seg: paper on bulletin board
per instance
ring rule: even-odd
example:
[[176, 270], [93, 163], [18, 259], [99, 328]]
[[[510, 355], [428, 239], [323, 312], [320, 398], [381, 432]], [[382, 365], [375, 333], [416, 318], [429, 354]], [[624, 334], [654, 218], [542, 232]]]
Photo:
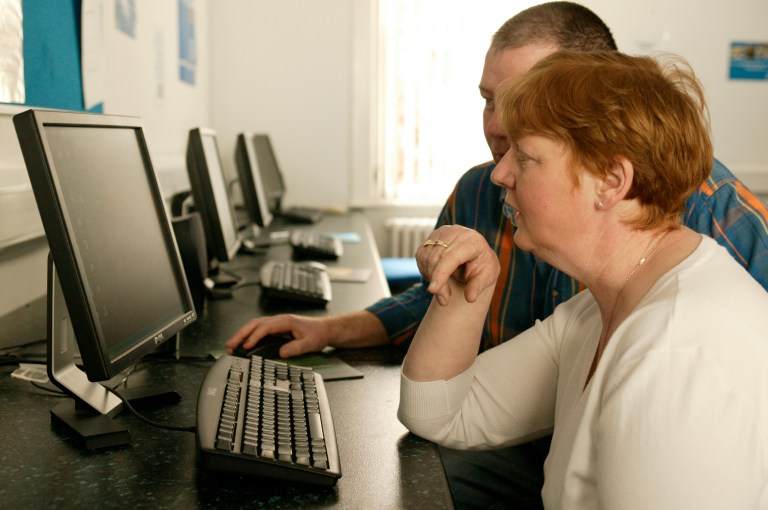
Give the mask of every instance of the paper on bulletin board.
[[115, 0], [115, 6], [116, 26], [119, 31], [131, 37], [135, 38], [136, 30], [136, 15], [135, 0]]
[[192, 0], [178, 0], [179, 10], [179, 74], [180, 80], [195, 85], [196, 66], [197, 62], [196, 53], [195, 14], [194, 6]]
[[730, 79], [757, 80], [768, 81], [768, 42], [757, 43], [745, 42], [732, 42], [730, 54]]
[[25, 100], [24, 66], [23, 59], [23, 27], [22, 22], [23, 18], [21, 0], [1, 0], [0, 5], [0, 102], [24, 104]]
[[155, 85], [154, 83], [156, 105], [160, 108], [164, 108], [166, 91], [165, 76], [165, 36], [163, 31], [156, 27], [154, 35], [154, 53], [155, 61], [154, 69]]
[[81, 68], [84, 106], [87, 111], [104, 102], [104, 42], [103, 19], [103, 8], [101, 0], [83, 0], [81, 7]]

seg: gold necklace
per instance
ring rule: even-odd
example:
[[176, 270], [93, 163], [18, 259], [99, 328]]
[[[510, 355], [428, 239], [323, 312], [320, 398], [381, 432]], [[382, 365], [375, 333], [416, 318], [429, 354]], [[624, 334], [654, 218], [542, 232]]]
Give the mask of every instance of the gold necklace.
[[585, 386], [589, 381], [596, 368], [598, 360], [600, 359], [605, 348], [605, 341], [610, 330], [614, 316], [615, 311], [618, 307], [619, 301], [625, 288], [630, 280], [635, 274], [649, 259], [654, 252], [671, 230], [667, 229], [653, 245], [649, 247], [646, 251], [638, 260], [625, 279], [617, 295], [606, 325], [605, 329], [601, 330], [596, 353]]

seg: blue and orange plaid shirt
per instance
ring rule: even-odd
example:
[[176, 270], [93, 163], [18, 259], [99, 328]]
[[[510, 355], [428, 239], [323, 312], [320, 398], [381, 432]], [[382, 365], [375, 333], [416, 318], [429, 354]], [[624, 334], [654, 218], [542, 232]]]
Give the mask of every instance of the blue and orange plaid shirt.
[[[514, 228], [508, 220], [504, 199], [504, 190], [491, 183], [490, 176], [495, 164], [488, 163], [471, 169], [462, 176], [441, 212], [436, 225], [459, 224], [476, 230], [484, 236], [499, 258], [501, 270], [482, 335], [481, 350], [493, 347], [531, 327], [537, 319], [544, 319], [552, 313], [555, 307], [584, 288], [577, 281], [530, 254], [516, 248], [513, 241]], [[683, 223], [693, 230], [712, 237], [728, 251], [768, 291], [768, 208], [723, 165], [716, 160], [710, 176], [687, 201]], [[393, 297], [383, 299], [366, 309], [382, 320], [392, 343], [399, 345], [410, 342], [431, 301], [432, 295], [427, 293], [423, 282]]]

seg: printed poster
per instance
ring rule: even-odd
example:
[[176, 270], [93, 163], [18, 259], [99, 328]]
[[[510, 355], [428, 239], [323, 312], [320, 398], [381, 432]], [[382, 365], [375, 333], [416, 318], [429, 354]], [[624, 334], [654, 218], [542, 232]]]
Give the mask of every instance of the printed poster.
[[194, 14], [194, 9], [193, 0], [179, 0], [179, 76], [181, 81], [194, 85], [195, 83], [196, 65], [197, 61], [196, 50]]
[[768, 80], [768, 42], [757, 43], [739, 42], [732, 42], [730, 54], [730, 79], [749, 80]]

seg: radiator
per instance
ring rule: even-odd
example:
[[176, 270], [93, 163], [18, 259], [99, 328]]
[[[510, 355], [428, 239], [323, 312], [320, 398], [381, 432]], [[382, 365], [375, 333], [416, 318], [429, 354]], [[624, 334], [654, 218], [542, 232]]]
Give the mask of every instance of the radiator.
[[436, 218], [416, 217], [396, 217], [387, 219], [385, 223], [389, 236], [389, 257], [413, 257], [417, 248], [428, 236], [435, 228]]

